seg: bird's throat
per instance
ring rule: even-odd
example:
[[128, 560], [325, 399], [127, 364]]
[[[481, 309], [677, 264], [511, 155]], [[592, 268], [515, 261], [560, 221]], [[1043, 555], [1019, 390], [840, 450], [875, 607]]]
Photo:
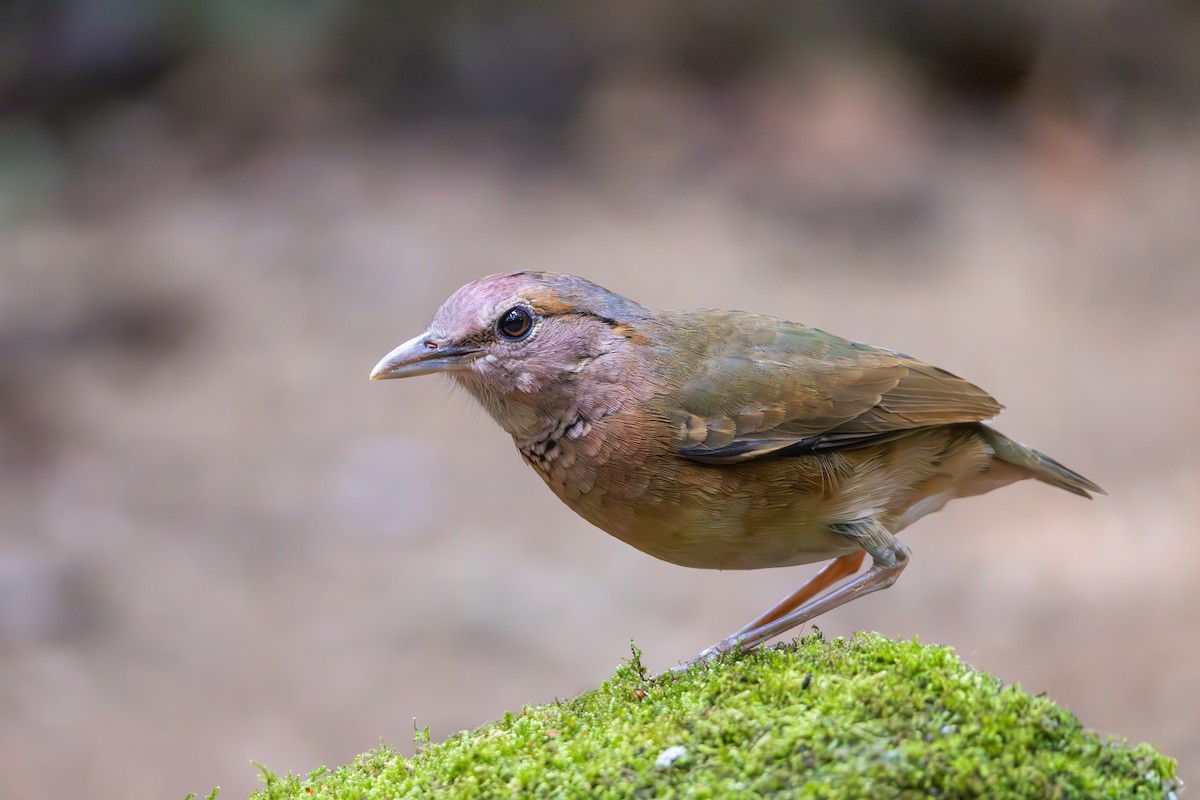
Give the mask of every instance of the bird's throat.
[[546, 420], [546, 424], [542, 431], [534, 435], [521, 437], [513, 433], [514, 442], [524, 458], [532, 467], [544, 476], [550, 475], [555, 464], [572, 458], [573, 443], [588, 435], [591, 430], [591, 424], [579, 411], [567, 418], [554, 418]]

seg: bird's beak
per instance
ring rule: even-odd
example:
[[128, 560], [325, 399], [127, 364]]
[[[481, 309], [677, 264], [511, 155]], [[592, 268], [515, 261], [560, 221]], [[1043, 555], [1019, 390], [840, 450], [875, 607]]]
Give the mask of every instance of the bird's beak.
[[375, 380], [402, 378], [437, 372], [448, 372], [468, 368], [469, 363], [482, 354], [482, 350], [441, 344], [426, 332], [402, 344], [386, 355], [373, 369], [370, 374], [370, 379]]

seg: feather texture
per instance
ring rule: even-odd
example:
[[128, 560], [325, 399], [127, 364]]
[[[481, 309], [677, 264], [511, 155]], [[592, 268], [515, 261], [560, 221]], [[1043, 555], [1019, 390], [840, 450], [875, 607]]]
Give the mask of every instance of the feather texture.
[[739, 312], [670, 312], [669, 323], [675, 333], [677, 350], [683, 354], [674, 373], [678, 385], [677, 402], [665, 411], [679, 433], [679, 455], [709, 464], [738, 462], [770, 455], [799, 455], [877, 443], [914, 428], [988, 420], [1003, 408], [985, 391], [953, 374], [891, 350], [853, 342], [805, 325]]

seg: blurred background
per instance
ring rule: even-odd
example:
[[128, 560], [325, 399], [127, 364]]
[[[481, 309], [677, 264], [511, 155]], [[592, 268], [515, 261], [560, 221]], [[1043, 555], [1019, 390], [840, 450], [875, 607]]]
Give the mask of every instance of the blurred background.
[[233, 798], [258, 785], [252, 758], [282, 773], [340, 764], [383, 740], [411, 753], [414, 723], [440, 738], [524, 705], [575, 695], [605, 678], [636, 641], [654, 670], [690, 657], [795, 588], [817, 567], [721, 574], [662, 564], [591, 528], [554, 499], [496, 426], [438, 379], [372, 385], [365, 375], [380, 356], [419, 331], [455, 287], [482, 274], [528, 267], [577, 273], [643, 302], [664, 307], [733, 307], [774, 314], [912, 354], [980, 383], [1009, 407], [997, 427], [1088, 475], [1110, 492], [1092, 503], [1033, 484], [954, 504], [905, 533], [914, 560], [896, 587], [821, 618], [827, 636], [867, 629], [951, 645], [972, 665], [1064, 703], [1096, 730], [1154, 744], [1180, 760], [1184, 780], [1200, 780], [1194, 662], [1200, 656], [1198, 362], [1200, 260], [1200, 7], [1187, 2], [855, 0], [834, 4], [703, 2], [186, 2], [175, 0], [0, 2], [0, 753], [0, 797], [178, 797], [219, 784]]

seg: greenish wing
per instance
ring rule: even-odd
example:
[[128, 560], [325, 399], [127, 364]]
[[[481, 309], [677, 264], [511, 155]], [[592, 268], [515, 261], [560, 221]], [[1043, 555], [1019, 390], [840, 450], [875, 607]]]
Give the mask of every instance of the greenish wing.
[[812, 453], [857, 446], [886, 439], [913, 428], [983, 420], [994, 416], [1003, 408], [982, 389], [946, 371], [893, 351], [849, 341], [813, 328], [768, 317], [732, 312], [682, 312], [678, 318], [678, 351], [685, 356], [671, 394], [679, 399], [668, 412], [680, 435], [679, 453], [686, 458], [709, 463], [731, 463], [763, 456]]

